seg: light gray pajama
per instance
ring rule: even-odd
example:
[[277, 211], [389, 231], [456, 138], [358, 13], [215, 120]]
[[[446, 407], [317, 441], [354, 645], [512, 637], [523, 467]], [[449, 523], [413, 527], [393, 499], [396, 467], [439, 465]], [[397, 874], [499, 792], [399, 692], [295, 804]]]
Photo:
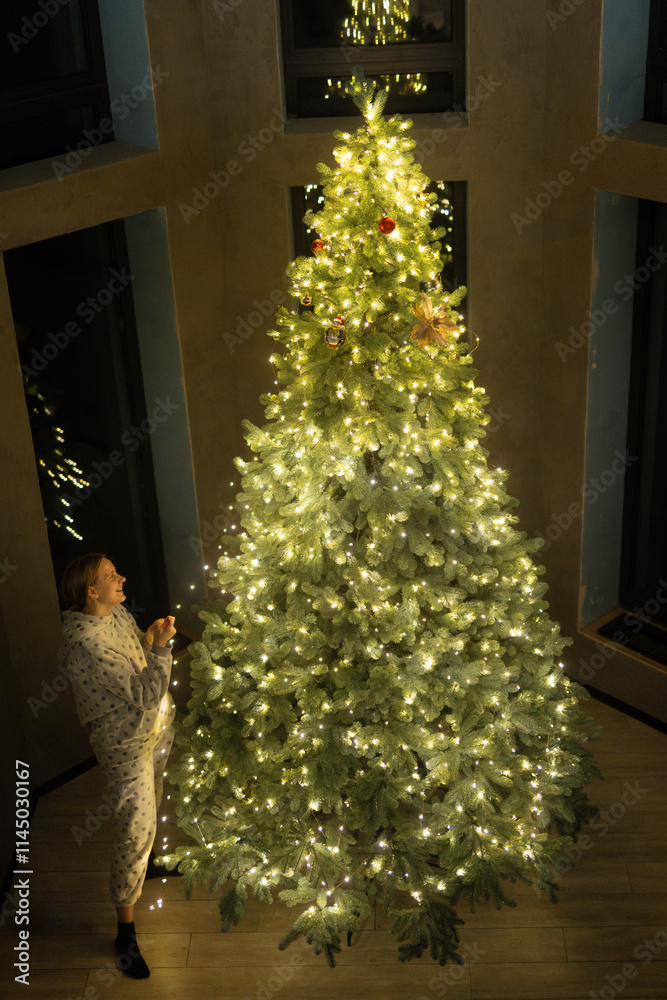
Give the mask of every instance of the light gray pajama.
[[156, 815], [162, 796], [162, 780], [174, 736], [172, 724], [175, 710], [168, 688], [171, 669], [171, 654], [169, 648], [149, 647], [131, 615], [121, 606], [116, 606], [108, 616], [94, 616], [75, 611], [64, 612], [62, 654], [70, 678], [80, 720], [88, 728], [91, 747], [102, 768], [114, 807], [115, 840], [110, 879], [111, 901], [116, 906], [130, 906], [141, 894], [149, 854], [156, 834]]

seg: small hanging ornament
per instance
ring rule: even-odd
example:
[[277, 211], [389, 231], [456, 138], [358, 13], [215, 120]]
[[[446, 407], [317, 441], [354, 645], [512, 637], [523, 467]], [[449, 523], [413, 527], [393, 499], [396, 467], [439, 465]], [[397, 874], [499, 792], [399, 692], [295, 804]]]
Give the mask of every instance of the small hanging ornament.
[[440, 210], [438, 206], [438, 201], [437, 196], [434, 198], [434, 192], [429, 191], [429, 189], [425, 188], [419, 197], [422, 207], [427, 209], [432, 212], [436, 213]]
[[396, 222], [390, 217], [385, 215], [379, 220], [378, 225], [380, 230], [383, 234], [388, 235], [394, 231], [396, 227]]
[[312, 305], [313, 301], [312, 297], [307, 293], [302, 297], [301, 301], [302, 303], [305, 307], [308, 307]]
[[325, 341], [330, 349], [335, 350], [345, 342], [345, 321], [342, 315], [338, 314], [333, 321], [331, 327], [326, 330], [325, 337]]
[[419, 322], [412, 329], [411, 340], [417, 342], [422, 349], [433, 341], [440, 346], [445, 346], [449, 344], [448, 333], [452, 333], [458, 329], [457, 324], [449, 316], [445, 306], [434, 307], [429, 295], [422, 291], [420, 304], [412, 308]]
[[312, 241], [311, 246], [312, 254], [316, 254], [324, 249], [325, 245], [323, 240], [318, 237]]
[[442, 276], [440, 272], [426, 282], [426, 286], [424, 290], [427, 292], [431, 292], [441, 288], [441, 282]]

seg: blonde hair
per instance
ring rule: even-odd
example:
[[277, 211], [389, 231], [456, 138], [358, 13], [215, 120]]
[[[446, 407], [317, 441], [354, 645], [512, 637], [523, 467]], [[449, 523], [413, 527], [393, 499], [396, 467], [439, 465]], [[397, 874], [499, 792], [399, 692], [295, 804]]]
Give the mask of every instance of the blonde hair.
[[72, 560], [65, 569], [60, 584], [60, 592], [63, 599], [67, 604], [74, 606], [76, 610], [83, 612], [88, 598], [88, 590], [94, 583], [98, 575], [102, 561], [106, 556], [100, 553], [90, 553]]

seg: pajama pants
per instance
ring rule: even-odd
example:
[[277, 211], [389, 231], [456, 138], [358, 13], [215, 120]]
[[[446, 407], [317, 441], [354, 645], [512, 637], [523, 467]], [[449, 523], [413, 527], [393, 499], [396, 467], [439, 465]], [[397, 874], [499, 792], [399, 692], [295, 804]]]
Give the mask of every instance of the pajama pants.
[[162, 797], [163, 775], [174, 738], [174, 729], [169, 726], [162, 730], [152, 751], [132, 760], [113, 766], [101, 764], [114, 807], [115, 841], [110, 876], [110, 891], [112, 904], [117, 907], [132, 905], [140, 898], [149, 856], [155, 838], [157, 826], [157, 813]]

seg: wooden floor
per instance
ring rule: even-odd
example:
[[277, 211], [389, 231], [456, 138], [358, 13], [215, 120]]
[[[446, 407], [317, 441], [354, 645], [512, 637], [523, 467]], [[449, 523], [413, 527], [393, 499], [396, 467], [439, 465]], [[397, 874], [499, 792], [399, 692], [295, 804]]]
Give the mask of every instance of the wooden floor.
[[[441, 967], [427, 958], [402, 965], [397, 962], [396, 943], [380, 910], [344, 950], [334, 971], [305, 946], [293, 945], [286, 953], [276, 950], [282, 932], [292, 924], [295, 915], [281, 906], [251, 903], [239, 929], [220, 935], [216, 902], [204, 890], [185, 902], [178, 878], [148, 882], [135, 914], [142, 950], [152, 970], [148, 981], [127, 980], [114, 966], [115, 914], [105, 899], [111, 829], [97, 767], [41, 799], [33, 819], [30, 888], [30, 987], [14, 982], [18, 930], [9, 912], [0, 931], [0, 996], [45, 1000], [121, 1000], [125, 998], [197, 1000], [236, 998], [247, 1000], [441, 1000], [541, 1000], [545, 998], [667, 998], [667, 736], [594, 700], [589, 710], [605, 728], [596, 752], [606, 779], [591, 786], [591, 798], [606, 812], [580, 841], [581, 860], [571, 866], [564, 860], [559, 904], [554, 905], [527, 886], [517, 890], [518, 907], [499, 912], [489, 906], [463, 916], [463, 967]], [[174, 829], [167, 820], [160, 823], [159, 842], [166, 833], [172, 846]], [[97, 830], [82, 840], [86, 821]]]

